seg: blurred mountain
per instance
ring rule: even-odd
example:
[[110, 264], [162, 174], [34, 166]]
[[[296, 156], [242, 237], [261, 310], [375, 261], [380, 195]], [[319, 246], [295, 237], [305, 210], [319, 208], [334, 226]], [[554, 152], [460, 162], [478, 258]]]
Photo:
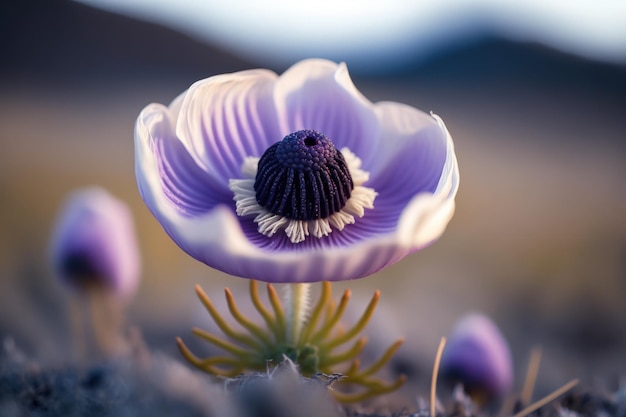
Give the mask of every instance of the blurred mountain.
[[53, 82], [73, 85], [78, 82], [95, 80], [114, 81], [122, 79], [178, 77], [197, 79], [221, 72], [250, 68], [249, 63], [217, 48], [213, 48], [180, 33], [154, 24], [136, 20], [66, 0], [10, 0], [0, 5], [0, 77], [27, 80]]
[[[2, 3], [0, 7], [0, 76], [6, 80], [15, 80], [54, 82], [69, 86], [77, 85], [82, 81], [161, 80], [173, 77], [193, 80], [217, 73], [234, 71], [259, 66], [225, 51], [161, 26], [100, 10], [78, 3], [62, 0], [15, 0]], [[541, 45], [512, 42], [486, 32], [483, 36], [478, 36], [439, 50], [427, 59], [417, 58], [388, 76], [403, 80], [409, 78], [422, 85], [444, 88], [469, 87], [479, 89], [500, 87], [504, 85], [566, 93], [571, 90], [608, 94], [626, 105], [626, 67], [590, 61], [550, 49]], [[280, 72], [285, 68], [271, 68]]]
[[626, 66], [622, 65], [598, 62], [561, 52], [537, 43], [526, 43], [510, 41], [492, 33], [486, 32], [462, 44], [443, 49], [430, 55], [429, 59], [421, 59], [413, 65], [407, 65], [399, 74], [410, 77], [418, 77], [426, 83], [451, 84], [455, 87], [470, 84], [481, 86], [490, 85], [494, 87], [513, 84], [523, 88], [536, 88], [590, 90], [603, 90], [626, 98]]

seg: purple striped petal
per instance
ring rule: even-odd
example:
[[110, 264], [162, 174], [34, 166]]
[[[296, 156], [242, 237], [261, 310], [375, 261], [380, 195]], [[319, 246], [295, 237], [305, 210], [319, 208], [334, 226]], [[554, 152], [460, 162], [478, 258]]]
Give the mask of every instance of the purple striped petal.
[[[148, 177], [154, 177], [159, 183], [164, 198], [184, 216], [196, 216], [207, 212], [220, 203], [229, 203], [231, 198], [230, 193], [224, 191], [219, 183], [198, 166], [179, 140], [174, 136], [173, 127], [176, 114], [166, 107], [158, 104], [153, 104], [144, 109], [137, 120], [136, 133], [136, 148], [137, 155], [145, 155], [144, 159], [138, 160], [136, 171], [140, 191], [143, 196]], [[175, 101], [171, 106], [176, 109], [180, 101]]]
[[210, 175], [215, 183], [220, 184], [224, 192], [228, 192], [228, 179], [241, 177], [241, 166], [245, 156], [260, 156], [272, 144], [282, 139], [284, 135], [279, 132], [272, 93], [277, 76], [273, 72], [262, 70], [252, 70], [232, 74], [217, 76], [198, 82], [191, 86], [184, 98], [176, 128], [176, 134], [190, 153], [195, 163]]
[[355, 87], [350, 78], [345, 64], [338, 65], [332, 62], [323, 60], [307, 60], [294, 65], [278, 79], [275, 90], [276, 104], [279, 112], [281, 131], [285, 135], [297, 130], [312, 129], [323, 133], [332, 140], [337, 148], [347, 147], [366, 163], [373, 157], [379, 134], [379, 127], [373, 106]]
[[[422, 192], [433, 193], [438, 185], [447, 154], [447, 133], [441, 129], [436, 119], [416, 109], [402, 104], [390, 102], [377, 103], [376, 112], [382, 127], [382, 139], [378, 149], [376, 160], [368, 167], [372, 179], [369, 184], [380, 192], [379, 203], [381, 198], [388, 198], [405, 203], [408, 198]], [[383, 193], [389, 197], [382, 197]]]

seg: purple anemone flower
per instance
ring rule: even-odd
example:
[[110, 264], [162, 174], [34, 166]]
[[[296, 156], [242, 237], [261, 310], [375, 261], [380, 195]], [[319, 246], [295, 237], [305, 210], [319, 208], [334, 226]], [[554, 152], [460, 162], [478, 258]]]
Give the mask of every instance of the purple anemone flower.
[[233, 275], [271, 282], [310, 282], [352, 279], [367, 276], [430, 244], [440, 236], [454, 213], [454, 200], [458, 186], [458, 168], [451, 137], [440, 118], [402, 104], [390, 102], [371, 103], [354, 87], [345, 65], [317, 59], [299, 62], [280, 76], [263, 69], [214, 76], [197, 82], [167, 106], [151, 103], [139, 114], [135, 130], [136, 172], [138, 186], [145, 203], [169, 235], [186, 253], [210, 266]]
[[103, 289], [125, 297], [131, 297], [135, 292], [139, 282], [140, 266], [140, 259], [132, 215], [126, 204], [110, 195], [107, 191], [96, 187], [92, 187], [75, 191], [68, 197], [56, 223], [51, 242], [51, 257], [54, 271], [64, 283], [76, 291], [83, 291], [91, 289]]
[[513, 381], [513, 368], [510, 350], [506, 340], [491, 319], [481, 314], [474, 313], [464, 316], [455, 327], [448, 341], [441, 360], [440, 371], [443, 377], [451, 382], [462, 383], [466, 391], [479, 402], [484, 403], [502, 396], [506, 394], [511, 390]]

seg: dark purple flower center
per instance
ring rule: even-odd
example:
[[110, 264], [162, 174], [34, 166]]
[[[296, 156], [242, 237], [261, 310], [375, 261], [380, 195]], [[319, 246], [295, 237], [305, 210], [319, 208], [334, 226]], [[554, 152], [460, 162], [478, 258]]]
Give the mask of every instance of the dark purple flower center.
[[300, 130], [287, 135], [284, 139], [268, 148], [259, 160], [257, 173], [254, 186], [257, 202], [267, 210], [273, 213], [294, 220], [310, 220], [326, 218], [342, 209], [350, 197], [354, 185], [346, 162], [341, 152], [337, 151], [331, 140], [321, 133], [314, 130]]
[[85, 288], [91, 286], [95, 286], [104, 285], [104, 277], [100, 267], [94, 262], [93, 255], [87, 251], [83, 250], [78, 250], [66, 254], [61, 260], [60, 267], [60, 271], [63, 277], [73, 285], [79, 288]]

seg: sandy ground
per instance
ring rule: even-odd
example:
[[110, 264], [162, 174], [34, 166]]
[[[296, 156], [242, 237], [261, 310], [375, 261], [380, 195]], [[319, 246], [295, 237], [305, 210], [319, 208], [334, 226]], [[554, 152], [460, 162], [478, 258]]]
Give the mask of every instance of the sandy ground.
[[[576, 376], [587, 384], [612, 383], [626, 371], [625, 347], [626, 311], [622, 298], [626, 291], [626, 195], [623, 184], [626, 177], [623, 106], [574, 93], [555, 96], [538, 90], [511, 90], [486, 93], [479, 90], [441, 91], [410, 85], [369, 81], [358, 86], [370, 99], [402, 101], [441, 114], [454, 138], [461, 172], [461, 182], [456, 215], [440, 242], [373, 276], [357, 281], [335, 285], [335, 292], [351, 286], [356, 304], [362, 305], [376, 287], [384, 293], [371, 341], [388, 344], [394, 336], [406, 335], [407, 342], [399, 354], [413, 362], [426, 381], [439, 338], [446, 335], [462, 314], [477, 310], [491, 315], [511, 344], [521, 382], [530, 347], [541, 344], [545, 351], [539, 386], [549, 390]], [[87, 88], [77, 93], [9, 85], [0, 96], [0, 336], [12, 335], [21, 347], [50, 362], [62, 357], [69, 339], [65, 305], [67, 298], [50, 274], [46, 257], [49, 234], [62, 199], [74, 188], [97, 183], [128, 202], [135, 216], [144, 265], [143, 279], [139, 293], [129, 312], [129, 320], [140, 326], [152, 347], [175, 353], [174, 335], [189, 336], [189, 327], [207, 322], [192, 289], [196, 282], [212, 293], [226, 286], [244, 293], [248, 282], [214, 271], [186, 256], [167, 237], [139, 198], [134, 178], [132, 133], [134, 121], [142, 107], [152, 101], [167, 102], [186, 87], [178, 81], [159, 85], [127, 85], [104, 89]]]

